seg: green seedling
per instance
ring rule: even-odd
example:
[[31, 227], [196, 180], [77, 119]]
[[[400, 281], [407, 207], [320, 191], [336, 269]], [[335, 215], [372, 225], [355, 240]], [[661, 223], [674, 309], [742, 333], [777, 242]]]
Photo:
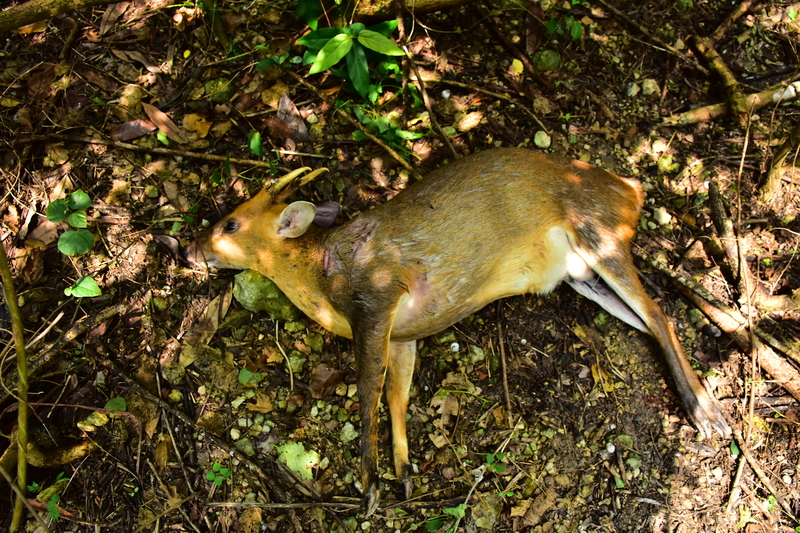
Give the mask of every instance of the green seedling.
[[221, 487], [224, 481], [230, 478], [232, 474], [230, 470], [222, 466], [219, 462], [215, 462], [212, 466], [212, 470], [206, 475], [206, 479], [215, 483], [219, 487]]
[[502, 453], [493, 454], [489, 453], [486, 457], [486, 466], [488, 471], [499, 474], [503, 474], [507, 471], [506, 467], [503, 463], [506, 454]]
[[[75, 256], [85, 254], [93, 247], [95, 236], [91, 231], [85, 229], [88, 225], [86, 211], [91, 204], [90, 196], [81, 190], [76, 190], [65, 198], [53, 201], [46, 207], [46, 218], [53, 223], [66, 222], [72, 229], [67, 230], [59, 237], [58, 248], [61, 253], [70, 256]], [[89, 276], [81, 276], [74, 285], [67, 287], [64, 291], [67, 296], [86, 297], [100, 296], [101, 292], [95, 280]]]

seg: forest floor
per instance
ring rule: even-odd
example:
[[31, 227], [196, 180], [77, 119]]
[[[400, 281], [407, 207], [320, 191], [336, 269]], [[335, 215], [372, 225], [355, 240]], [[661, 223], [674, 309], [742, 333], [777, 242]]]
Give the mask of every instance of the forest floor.
[[[210, 13], [188, 5], [140, 0], [61, 15], [11, 35], [0, 54], [0, 148], [2, 239], [12, 267], [30, 346], [29, 502], [52, 531], [317, 531], [668, 532], [800, 531], [800, 404], [788, 391], [797, 389], [798, 314], [793, 305], [747, 305], [712, 220], [710, 186], [716, 182], [754, 285], [787, 303], [800, 283], [799, 177], [786, 167], [777, 194], [765, 199], [760, 192], [774, 157], [798, 120], [792, 100], [762, 107], [743, 118], [682, 113], [727, 101], [722, 82], [692, 45], [692, 37], [720, 30], [713, 45], [747, 95], [798, 78], [798, 8], [775, 1], [729, 18], [730, 1], [622, 2], [613, 9], [604, 2], [478, 5], [404, 18], [400, 30], [426, 86], [426, 105], [405, 61], [397, 72], [369, 63], [376, 101], [365, 100], [332, 73], [308, 75], [297, 39], [310, 30], [285, 2], [218, 2], [216, 34]], [[293, 195], [297, 199], [341, 203], [340, 223], [389, 200], [416, 178], [335, 109], [342, 109], [423, 175], [460, 156], [500, 146], [521, 146], [565, 155], [641, 181], [648, 196], [633, 247], [645, 288], [666, 312], [693, 366], [741, 435], [701, 439], [686, 415], [657, 344], [562, 285], [548, 296], [523, 295], [504, 299], [420, 343], [408, 421], [414, 499], [407, 502], [392, 471], [388, 411], [380, 408], [382, 506], [368, 519], [361, 512], [359, 415], [352, 344], [291, 310], [277, 319], [244, 309], [232, 294], [234, 270], [204, 270], [186, 262], [182, 251], [228, 208], [255, 194], [270, 178], [304, 166], [330, 170]], [[787, 374], [771, 375], [713, 318], [706, 318], [679, 290], [690, 282], [701, 286], [783, 344], [771, 355], [788, 366]], [[0, 466], [15, 472], [17, 403], [6, 391], [0, 421], [6, 439]], [[95, 240], [82, 255], [65, 255], [61, 236], [84, 224]], [[11, 523], [11, 490], [2, 491], [2, 531]], [[4, 386], [13, 388], [17, 374], [8, 355], [3, 366]], [[61, 208], [75, 227], [45, 216]], [[29, 531], [45, 531], [29, 514]], [[654, 262], [681, 277], [672, 281]]]

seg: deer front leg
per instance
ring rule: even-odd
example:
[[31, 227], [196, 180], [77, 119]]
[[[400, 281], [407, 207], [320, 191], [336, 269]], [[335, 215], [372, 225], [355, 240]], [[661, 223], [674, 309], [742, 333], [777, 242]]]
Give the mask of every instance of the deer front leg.
[[415, 363], [416, 349], [416, 341], [401, 343], [390, 343], [387, 392], [387, 398], [391, 415], [394, 465], [397, 478], [402, 480], [406, 499], [411, 498], [412, 484], [411, 476], [412, 471], [408, 456], [408, 446], [406, 426], [406, 416], [408, 405], [409, 395]]
[[361, 308], [352, 321], [353, 340], [357, 369], [357, 385], [360, 402], [360, 412], [362, 420], [361, 452], [362, 484], [365, 499], [364, 504], [366, 516], [370, 516], [377, 508], [379, 503], [378, 450], [378, 431], [379, 425], [378, 410], [389, 360], [389, 338], [396, 308], [391, 308], [390, 312], [380, 309], [365, 309]]

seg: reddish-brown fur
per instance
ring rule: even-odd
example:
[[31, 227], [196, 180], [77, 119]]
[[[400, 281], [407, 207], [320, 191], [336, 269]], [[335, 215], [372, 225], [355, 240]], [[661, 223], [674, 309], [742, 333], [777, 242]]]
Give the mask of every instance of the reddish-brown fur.
[[[708, 437], [714, 429], [724, 435], [730, 431], [723, 414], [698, 380], [662, 311], [643, 290], [632, 261], [628, 243], [635, 231], [643, 198], [640, 185], [578, 161], [521, 149], [496, 149], [470, 156], [437, 170], [389, 202], [341, 226], [326, 231], [311, 225], [315, 210], [310, 203], [277, 204], [266, 190], [234, 211], [187, 251], [190, 260], [218, 267], [255, 269], [273, 280], [302, 311], [334, 333], [354, 340], [362, 418], [362, 479], [367, 513], [373, 512], [378, 502], [377, 412], [385, 380], [392, 419], [396, 473], [410, 490], [405, 418], [417, 339], [436, 333], [499, 298], [527, 292], [547, 293], [564, 280], [627, 322], [652, 334], [662, 347], [680, 397], [699, 430]], [[596, 272], [614, 291], [602, 291], [589, 280]]]

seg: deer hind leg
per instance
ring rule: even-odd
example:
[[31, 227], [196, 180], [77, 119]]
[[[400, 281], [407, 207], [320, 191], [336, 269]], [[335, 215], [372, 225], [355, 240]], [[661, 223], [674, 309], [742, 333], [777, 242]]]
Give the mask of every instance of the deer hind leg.
[[[729, 435], [731, 431], [722, 411], [714, 399], [707, 392], [696, 375], [663, 311], [645, 292], [634, 266], [631, 254], [627, 248], [620, 247], [610, 256], [599, 258], [592, 267], [621, 299], [641, 318], [650, 334], [656, 339], [663, 351], [678, 393], [686, 409], [703, 436], [710, 437], [713, 429], [723, 436]], [[602, 301], [596, 300], [603, 306]], [[608, 309], [613, 314], [614, 310]]]
[[406, 499], [410, 498], [412, 486], [411, 476], [412, 471], [408, 455], [408, 445], [406, 427], [406, 416], [409, 399], [409, 393], [414, 370], [416, 351], [416, 341], [400, 343], [390, 343], [389, 354], [387, 393], [387, 399], [391, 416], [393, 444], [393, 453], [396, 476], [402, 480]]

